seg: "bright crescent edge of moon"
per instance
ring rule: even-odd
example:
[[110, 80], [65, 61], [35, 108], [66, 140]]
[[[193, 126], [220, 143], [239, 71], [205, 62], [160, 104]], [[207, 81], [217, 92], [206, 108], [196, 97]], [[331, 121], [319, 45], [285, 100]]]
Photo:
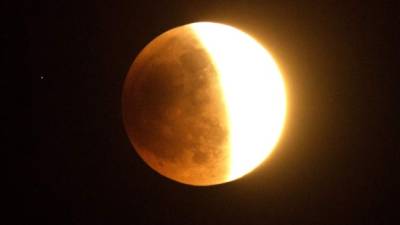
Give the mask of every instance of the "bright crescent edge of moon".
[[273, 58], [264, 47], [246, 33], [227, 25], [209, 22], [199, 22], [190, 24], [192, 30], [208, 53], [219, 75], [219, 79], [228, 116], [229, 125], [230, 167], [226, 182], [240, 178], [253, 170], [258, 166], [270, 155], [278, 141], [283, 129], [286, 115], [286, 96], [283, 78], [279, 69]]

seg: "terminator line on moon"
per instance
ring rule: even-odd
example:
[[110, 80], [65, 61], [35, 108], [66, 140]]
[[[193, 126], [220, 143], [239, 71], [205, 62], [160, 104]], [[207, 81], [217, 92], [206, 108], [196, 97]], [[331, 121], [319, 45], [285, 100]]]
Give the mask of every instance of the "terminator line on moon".
[[248, 35], [237, 29], [224, 24], [205, 22], [198, 22], [174, 28], [158, 36], [143, 49], [134, 61], [125, 79], [122, 97], [122, 109], [125, 129], [132, 144], [140, 156], [149, 166], [162, 175], [182, 183], [201, 186], [219, 184], [237, 179], [250, 172], [266, 159], [276, 145], [283, 128], [286, 111], [286, 100], [283, 79], [276, 64], [271, 56], [264, 48]]

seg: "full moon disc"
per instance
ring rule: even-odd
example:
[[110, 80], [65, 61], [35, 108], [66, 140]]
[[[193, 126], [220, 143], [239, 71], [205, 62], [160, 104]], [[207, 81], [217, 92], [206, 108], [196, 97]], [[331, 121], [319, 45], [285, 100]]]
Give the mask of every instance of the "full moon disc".
[[130, 68], [124, 83], [122, 98], [122, 110], [125, 129], [133, 147], [144, 161], [159, 174], [179, 182], [192, 185], [213, 185], [228, 182], [239, 178], [252, 171], [268, 157], [277, 143], [283, 127], [286, 111], [286, 101], [283, 78], [271, 55], [256, 41], [244, 32], [224, 24], [205, 22], [198, 22], [174, 28], [158, 36], [145, 47], [136, 58]]

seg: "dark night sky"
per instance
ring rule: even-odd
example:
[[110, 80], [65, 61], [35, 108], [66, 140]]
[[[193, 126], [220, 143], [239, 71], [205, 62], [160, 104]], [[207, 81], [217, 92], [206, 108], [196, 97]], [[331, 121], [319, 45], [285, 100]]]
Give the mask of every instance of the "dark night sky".
[[[281, 1], [161, 1], [53, 1], [46, 2], [38, 1], [23, 6], [27, 65], [32, 77], [32, 117], [33, 151], [27, 157], [32, 184], [26, 188], [29, 194], [24, 203], [23, 216], [45, 224], [305, 224], [389, 224], [399, 203], [392, 200], [398, 190], [395, 184], [398, 174], [394, 166], [399, 157], [398, 135], [393, 127], [398, 120], [395, 109], [396, 101], [393, 92], [400, 51], [394, 45], [400, 38], [398, 34], [400, 18], [395, 5], [384, 1], [368, 4], [364, 1], [333, 1], [285, 3]], [[203, 20], [230, 24], [250, 33], [269, 49], [279, 63], [285, 79], [289, 97], [289, 111], [284, 132], [274, 154], [254, 172], [237, 181], [212, 187], [195, 187], [183, 185], [162, 177], [148, 167], [134, 151], [123, 129], [120, 98], [124, 78], [134, 58], [145, 45], [159, 34], [176, 26]]]

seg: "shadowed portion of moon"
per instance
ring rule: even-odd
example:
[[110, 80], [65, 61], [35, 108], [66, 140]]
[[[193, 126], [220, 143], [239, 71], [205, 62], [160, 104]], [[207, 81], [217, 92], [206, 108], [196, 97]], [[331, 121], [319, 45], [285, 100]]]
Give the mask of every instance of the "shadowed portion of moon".
[[183, 183], [195, 185], [208, 185], [226, 182], [229, 171], [229, 131], [227, 115], [218, 78], [218, 74], [212, 63], [208, 54], [188, 25], [171, 30], [159, 36], [143, 49], [132, 65], [125, 80], [122, 99], [123, 114], [125, 127], [131, 142], [139, 154], [147, 164], [161, 174], [172, 179]]

